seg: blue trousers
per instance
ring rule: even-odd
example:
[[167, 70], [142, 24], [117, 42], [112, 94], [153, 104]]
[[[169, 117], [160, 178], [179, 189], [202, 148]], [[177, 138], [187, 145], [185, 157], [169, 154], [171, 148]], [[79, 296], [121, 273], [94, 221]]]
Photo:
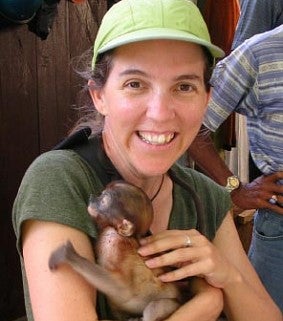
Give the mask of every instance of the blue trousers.
[[260, 209], [255, 213], [253, 232], [251, 244], [249, 251], [249, 257], [251, 262], [255, 268], [261, 280], [269, 293], [283, 313], [283, 215], [280, 215], [267, 209]]

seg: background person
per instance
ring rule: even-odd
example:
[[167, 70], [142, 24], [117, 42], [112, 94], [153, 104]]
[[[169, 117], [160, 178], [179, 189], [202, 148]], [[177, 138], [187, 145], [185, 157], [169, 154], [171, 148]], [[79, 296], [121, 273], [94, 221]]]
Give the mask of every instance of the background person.
[[230, 55], [217, 64], [211, 82], [213, 89], [207, 112], [204, 119], [204, 126], [214, 132], [224, 119], [234, 111], [247, 117], [247, 125], [251, 155], [262, 175], [251, 182], [246, 184], [241, 184], [219, 156], [215, 150], [209, 135], [204, 134], [207, 129], [203, 129], [189, 149], [189, 154], [205, 172], [217, 182], [229, 189], [234, 204], [242, 209], [258, 209], [255, 216], [253, 237], [249, 254], [251, 260], [267, 289], [283, 311], [283, 271], [282, 267], [283, 257], [283, 206], [283, 183], [283, 112], [282, 108], [283, 100], [282, 92], [283, 88], [283, 75], [281, 67], [283, 60], [283, 24], [273, 30], [254, 36], [235, 49]]
[[[269, 2], [262, 0], [243, 0], [241, 3], [241, 11], [232, 45], [232, 50], [234, 49], [247, 39], [256, 34], [271, 30], [279, 26], [283, 23], [283, 0], [277, 0]], [[246, 131], [246, 118], [238, 113], [236, 121], [239, 129], [238, 131], [237, 144], [239, 153], [237, 156], [237, 150], [233, 150], [230, 155], [231, 162], [236, 158], [240, 159], [241, 163], [239, 166], [242, 178], [245, 182], [253, 180], [262, 174], [258, 169], [253, 160], [249, 152], [247, 132]], [[247, 174], [243, 175], [246, 169], [247, 169]]]

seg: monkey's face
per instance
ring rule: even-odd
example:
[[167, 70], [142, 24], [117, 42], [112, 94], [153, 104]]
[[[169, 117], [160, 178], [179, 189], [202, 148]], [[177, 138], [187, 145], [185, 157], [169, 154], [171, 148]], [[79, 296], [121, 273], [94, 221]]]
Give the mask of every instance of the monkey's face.
[[123, 181], [114, 181], [109, 184], [106, 187], [99, 197], [91, 197], [88, 209], [90, 214], [101, 228], [108, 226], [113, 226], [121, 235], [130, 236], [134, 234], [139, 236], [147, 233], [153, 220], [153, 210], [151, 202], [145, 193], [140, 188]]

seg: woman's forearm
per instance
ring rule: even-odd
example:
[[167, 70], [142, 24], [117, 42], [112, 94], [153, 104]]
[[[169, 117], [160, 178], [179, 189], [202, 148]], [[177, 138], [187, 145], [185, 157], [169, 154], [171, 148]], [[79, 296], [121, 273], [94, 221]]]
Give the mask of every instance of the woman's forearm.
[[233, 282], [230, 283], [223, 288], [224, 301], [225, 309], [225, 313], [229, 321], [248, 321], [252, 320], [263, 321], [282, 321], [282, 315], [281, 313], [272, 300], [267, 294], [263, 296], [259, 294], [249, 282], [239, 272], [238, 275]]
[[223, 295], [221, 290], [213, 287], [208, 284], [204, 279], [200, 278], [194, 278], [191, 285], [194, 296], [167, 319], [165, 321], [215, 321], [218, 317], [222, 311], [223, 307]]

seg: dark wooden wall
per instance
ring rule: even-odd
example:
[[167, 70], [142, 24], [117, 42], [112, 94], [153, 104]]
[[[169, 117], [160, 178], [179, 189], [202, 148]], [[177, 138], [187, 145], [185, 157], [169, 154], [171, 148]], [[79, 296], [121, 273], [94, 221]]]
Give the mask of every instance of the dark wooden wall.
[[71, 125], [76, 113], [73, 107], [76, 101], [76, 95], [80, 87], [80, 82], [70, 66], [70, 60], [92, 46], [101, 19], [107, 7], [107, 0], [90, 0], [78, 5], [65, 0], [61, 0], [58, 7], [58, 13], [47, 39], [43, 40], [28, 30], [28, 25], [17, 25], [7, 24], [2, 18], [0, 33], [0, 254], [0, 321], [10, 321], [24, 314], [24, 307], [19, 259], [15, 247], [15, 239], [11, 221], [11, 211], [14, 198], [23, 175], [28, 166], [36, 156], [52, 147], [64, 136]]

